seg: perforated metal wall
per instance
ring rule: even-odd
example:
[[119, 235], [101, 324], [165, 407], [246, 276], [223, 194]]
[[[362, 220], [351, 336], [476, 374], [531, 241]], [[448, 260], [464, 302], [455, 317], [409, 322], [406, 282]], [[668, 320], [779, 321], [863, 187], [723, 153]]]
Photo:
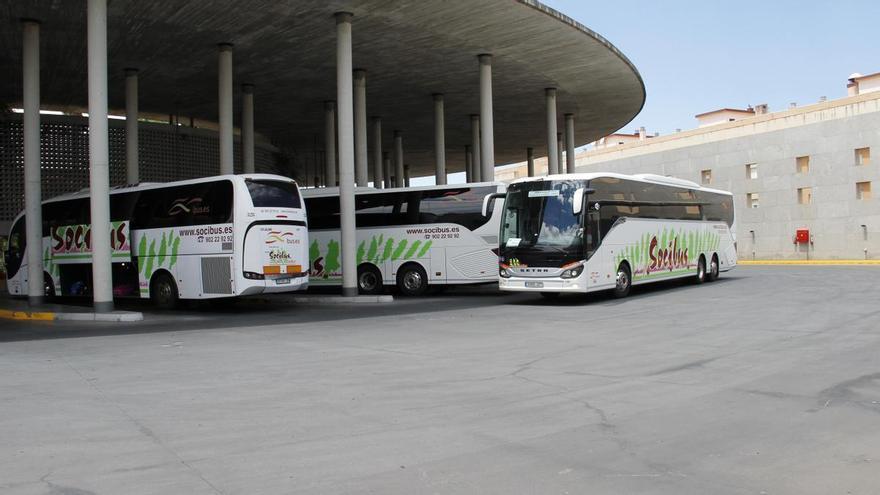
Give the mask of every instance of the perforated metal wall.
[[[211, 130], [140, 122], [139, 130], [140, 179], [144, 182], [164, 182], [219, 174], [219, 146], [217, 133]], [[82, 117], [41, 115], [41, 158], [43, 199], [88, 188], [89, 178], [88, 120]], [[16, 114], [0, 121], [0, 225], [9, 222], [24, 208], [23, 137], [21, 115]], [[125, 138], [124, 121], [110, 120], [109, 125], [110, 185], [122, 185], [125, 180]], [[274, 173], [289, 175], [277, 149], [269, 145], [257, 143], [255, 151], [255, 168], [257, 172]], [[234, 145], [235, 171], [241, 173], [240, 149], [237, 140]]]

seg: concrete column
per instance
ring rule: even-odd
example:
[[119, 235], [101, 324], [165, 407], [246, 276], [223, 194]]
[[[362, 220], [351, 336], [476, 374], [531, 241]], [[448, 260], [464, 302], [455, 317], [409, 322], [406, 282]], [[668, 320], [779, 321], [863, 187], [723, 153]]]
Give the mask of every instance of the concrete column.
[[254, 86], [251, 84], [242, 84], [242, 105], [241, 128], [241, 141], [242, 167], [243, 173], [252, 174], [255, 172], [254, 114]]
[[336, 52], [337, 70], [338, 136], [340, 199], [340, 244], [342, 267], [342, 296], [357, 296], [356, 230], [355, 217], [355, 200], [354, 189], [355, 183], [353, 103], [352, 60], [352, 13], [339, 12], [335, 14], [336, 20], [337, 48]]
[[565, 137], [566, 159], [566, 173], [570, 174], [575, 172], [575, 161], [574, 128], [574, 115], [569, 113], [564, 114], [565, 122]]
[[88, 0], [87, 9], [88, 104], [89, 118], [90, 201], [91, 213], [92, 285], [94, 309], [97, 312], [109, 312], [113, 310], [113, 298], [111, 274], [112, 264], [110, 242], [109, 172], [108, 98], [107, 83], [108, 79], [107, 46], [107, 0]]
[[404, 187], [410, 187], [410, 166], [408, 165], [404, 165]]
[[137, 184], [139, 181], [139, 153], [138, 116], [139, 112], [138, 107], [138, 70], [134, 68], [127, 68], [125, 72], [126, 116], [125, 132], [126, 140], [126, 184]]
[[471, 117], [472, 149], [472, 162], [473, 172], [472, 177], [474, 182], [481, 182], [481, 161], [480, 116], [471, 114], [470, 119]]
[[532, 147], [527, 147], [526, 152], [527, 150], [527, 173], [528, 177], [535, 177], [534, 149]]
[[393, 174], [391, 160], [389, 152], [382, 152], [382, 158], [384, 177], [384, 188], [390, 188], [395, 187], [394, 183], [392, 180]]
[[559, 173], [558, 167], [559, 153], [557, 137], [556, 95], [556, 88], [545, 88], [546, 104], [546, 121], [548, 148], [548, 176]]
[[557, 173], [564, 173], [563, 155], [562, 151], [564, 147], [563, 142], [563, 134], [558, 132], [557, 135], [557, 148], [558, 152], [557, 156], [558, 158], [556, 167]]
[[383, 163], [382, 140], [381, 117], [372, 117], [373, 127], [373, 182], [375, 188], [383, 188]]
[[494, 127], [492, 93], [492, 54], [480, 54], [478, 58], [480, 66], [480, 105], [481, 151], [480, 157], [481, 169], [480, 177], [482, 181], [493, 181], [495, 172], [494, 143]]
[[402, 132], [398, 130], [394, 130], [394, 165], [395, 187], [405, 187], [404, 178], [404, 166], [403, 159], [404, 161], [402, 138]]
[[32, 20], [23, 20], [23, 50], [22, 54], [23, 70], [23, 96], [24, 182], [25, 202], [26, 252], [28, 260], [28, 284], [27, 291], [29, 303], [34, 306], [42, 304], [44, 297], [43, 273], [41, 187], [40, 134], [40, 55], [39, 50], [40, 22]]
[[470, 145], [465, 145], [465, 163], [466, 183], [474, 182], [473, 177], [473, 156], [472, 151]]
[[233, 87], [232, 44], [222, 42], [218, 47], [218, 100], [220, 159], [220, 174], [232, 174], [234, 170], [233, 165]]
[[337, 183], [336, 173], [337, 169], [336, 160], [336, 145], [335, 102], [331, 101], [324, 102], [325, 116], [325, 187], [335, 187]]
[[355, 169], [355, 174], [357, 186], [364, 187], [368, 186], [368, 166], [367, 133], [366, 94], [366, 71], [359, 69], [354, 71], [354, 117]]
[[437, 185], [447, 185], [447, 180], [445, 146], [444, 97], [442, 94], [433, 94], [434, 108], [434, 142], [435, 164], [435, 181]]

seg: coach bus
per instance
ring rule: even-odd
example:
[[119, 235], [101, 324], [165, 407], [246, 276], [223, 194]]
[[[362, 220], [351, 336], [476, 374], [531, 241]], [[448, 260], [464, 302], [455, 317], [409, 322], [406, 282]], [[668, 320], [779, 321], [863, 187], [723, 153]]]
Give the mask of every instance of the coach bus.
[[[503, 192], [504, 186], [497, 183], [476, 183], [472, 184], [383, 189], [357, 188], [355, 193], [357, 237], [358, 290], [362, 294], [380, 294], [388, 286], [396, 286], [403, 296], [423, 295], [430, 286], [495, 282], [497, 269], [497, 249], [500, 216], [491, 203], [485, 217], [480, 213], [485, 197]], [[303, 189], [310, 227], [311, 285], [340, 285], [342, 276], [340, 259], [339, 188]]]
[[[150, 298], [161, 308], [173, 308], [179, 299], [206, 299], [303, 290], [308, 286], [307, 248], [308, 242], [306, 215], [297, 184], [290, 178], [264, 174], [218, 176], [177, 182], [119, 187], [110, 191], [112, 279], [114, 297]], [[86, 190], [44, 201], [42, 207], [42, 245], [45, 295], [52, 296], [91, 295], [90, 198]], [[27, 295], [28, 279], [24, 214], [14, 220], [9, 236], [7, 289], [13, 295]]]
[[632, 286], [660, 280], [691, 277], [698, 283], [713, 280], [737, 264], [734, 205], [731, 193], [702, 187], [693, 182], [650, 174], [626, 175], [607, 173], [557, 175], [515, 180], [509, 185], [504, 202], [500, 234], [499, 287], [507, 291], [536, 291], [547, 297], [555, 297], [562, 293], [581, 293], [609, 289], [619, 298], [628, 295]]

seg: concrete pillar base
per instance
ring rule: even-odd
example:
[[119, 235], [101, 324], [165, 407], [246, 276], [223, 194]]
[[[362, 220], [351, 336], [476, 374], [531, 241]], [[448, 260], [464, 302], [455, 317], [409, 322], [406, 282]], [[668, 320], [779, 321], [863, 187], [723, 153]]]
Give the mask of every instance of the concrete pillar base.
[[358, 290], [356, 287], [342, 287], [342, 296], [345, 297], [355, 297], [359, 295]]
[[96, 301], [93, 304], [93, 308], [95, 313], [110, 313], [114, 311], [114, 305], [113, 301], [100, 302]]
[[45, 297], [43, 296], [28, 296], [28, 302], [29, 306], [33, 307], [37, 307], [42, 306], [45, 302]]

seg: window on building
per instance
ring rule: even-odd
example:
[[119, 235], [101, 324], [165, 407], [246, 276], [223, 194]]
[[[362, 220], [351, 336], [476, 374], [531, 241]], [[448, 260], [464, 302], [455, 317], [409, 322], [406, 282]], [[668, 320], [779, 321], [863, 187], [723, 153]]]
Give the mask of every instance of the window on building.
[[711, 169], [706, 169], [708, 170], [702, 170], [701, 173], [701, 183], [705, 185], [706, 184], [711, 184], [712, 178], [712, 173]]
[[870, 165], [870, 148], [866, 147], [864, 148], [860, 148], [855, 150], [855, 162], [857, 166]]
[[867, 200], [871, 199], [871, 182], [856, 182], [856, 195], [858, 200]]
[[749, 208], [758, 208], [759, 206], [759, 194], [757, 193], [747, 193], [747, 204]]
[[757, 164], [747, 164], [746, 167], [746, 178], [749, 179], [757, 179], [758, 177], [758, 168]]
[[812, 200], [812, 193], [811, 188], [807, 187], [797, 189], [798, 199], [798, 204], [811, 204]]
[[809, 173], [810, 165], [810, 156], [801, 156], [796, 158], [796, 167], [797, 173], [804, 174]]

